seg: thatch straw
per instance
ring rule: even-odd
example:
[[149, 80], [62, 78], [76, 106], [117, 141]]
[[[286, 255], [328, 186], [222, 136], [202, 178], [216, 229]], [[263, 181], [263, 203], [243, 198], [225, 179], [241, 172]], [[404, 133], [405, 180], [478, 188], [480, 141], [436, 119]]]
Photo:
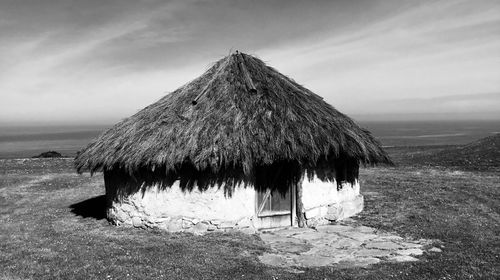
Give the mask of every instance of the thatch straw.
[[[356, 177], [359, 164], [391, 164], [390, 159], [370, 133], [360, 127], [350, 118], [339, 112], [321, 98], [253, 56], [239, 53], [230, 55], [218, 61], [200, 77], [164, 97], [155, 103], [117, 124], [94, 140], [76, 156], [75, 163], [78, 173], [87, 170], [91, 172], [102, 171], [127, 173], [139, 183], [150, 180], [163, 182], [168, 187], [176, 180], [181, 180], [181, 185], [189, 189], [196, 185], [201, 189], [221, 183], [230, 191], [235, 184], [244, 183], [259, 188], [281, 188], [299, 180], [305, 172], [310, 176], [316, 174], [323, 180], [343, 179], [352, 181]], [[238, 63], [243, 63], [257, 92], [249, 91], [242, 68]]]

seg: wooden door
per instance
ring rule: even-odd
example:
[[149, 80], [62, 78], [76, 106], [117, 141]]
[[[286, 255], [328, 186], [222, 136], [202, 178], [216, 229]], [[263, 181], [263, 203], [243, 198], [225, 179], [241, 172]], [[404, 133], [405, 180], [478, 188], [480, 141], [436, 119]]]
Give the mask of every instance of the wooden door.
[[292, 187], [283, 195], [276, 191], [272, 192], [268, 190], [264, 192], [257, 192], [256, 214], [259, 228], [270, 228], [291, 226], [293, 221], [294, 215], [293, 216], [294, 210], [293, 196]]

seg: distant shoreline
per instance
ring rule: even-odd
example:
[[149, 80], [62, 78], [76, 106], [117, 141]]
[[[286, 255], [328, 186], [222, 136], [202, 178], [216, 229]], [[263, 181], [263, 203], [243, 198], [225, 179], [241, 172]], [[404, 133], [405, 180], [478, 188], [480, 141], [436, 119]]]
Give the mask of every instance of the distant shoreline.
[[[414, 121], [382, 122], [378, 121], [360, 122], [361, 126], [367, 129], [380, 141], [384, 148], [431, 146], [450, 145], [461, 145], [500, 132], [500, 120], [498, 121]], [[101, 125], [91, 126], [64, 126], [36, 126], [10, 127], [0, 129], [0, 159], [26, 159], [47, 151], [56, 151], [69, 158], [73, 158], [77, 152], [86, 146], [97, 136], [110, 127]]]

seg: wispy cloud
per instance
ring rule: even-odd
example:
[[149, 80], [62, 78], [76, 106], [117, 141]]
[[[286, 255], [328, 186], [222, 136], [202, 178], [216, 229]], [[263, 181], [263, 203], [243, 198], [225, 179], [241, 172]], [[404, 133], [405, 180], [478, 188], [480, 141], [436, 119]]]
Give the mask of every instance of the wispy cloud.
[[[0, 3], [0, 105], [0, 121], [7, 122], [43, 120], [48, 121], [90, 121], [113, 122], [132, 113], [202, 73], [209, 63], [228, 53], [230, 47], [256, 54], [280, 70], [323, 96], [336, 107], [347, 113], [390, 113], [412, 109], [412, 103], [399, 100], [430, 99], [451, 95], [462, 105], [474, 98], [460, 101], [459, 96], [471, 96], [486, 92], [500, 92], [500, 7], [499, 1], [468, 1], [454, 0], [432, 1], [320, 1], [312, 3], [307, 1], [273, 1], [256, 3], [249, 1], [145, 1], [98, 1], [18, 3], [11, 5]], [[474, 108], [489, 110], [489, 102], [475, 102]], [[460, 113], [461, 107], [448, 102], [446, 108]], [[434, 102], [445, 102], [437, 98]]]

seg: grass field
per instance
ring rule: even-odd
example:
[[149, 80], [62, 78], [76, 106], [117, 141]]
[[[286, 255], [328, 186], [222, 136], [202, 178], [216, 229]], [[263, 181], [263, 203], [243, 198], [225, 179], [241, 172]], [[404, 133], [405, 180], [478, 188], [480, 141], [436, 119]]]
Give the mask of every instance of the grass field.
[[347, 269], [335, 267], [315, 268], [301, 268], [305, 272], [297, 274], [285, 269], [264, 266], [258, 262], [257, 255], [269, 250], [257, 235], [247, 235], [238, 233], [212, 234], [197, 236], [110, 226], [105, 219], [101, 202], [104, 191], [102, 176], [75, 175], [71, 159], [0, 160], [0, 279], [251, 279], [485, 279], [500, 279], [500, 176], [496, 170], [471, 171], [435, 166], [431, 168], [412, 163], [412, 156], [428, 153], [437, 147], [389, 149], [398, 166], [393, 168], [370, 168], [361, 170], [362, 191], [365, 196], [365, 211], [355, 219], [362, 224], [417, 239], [433, 239], [444, 250], [440, 253], [425, 254], [415, 263], [383, 263], [364, 268]]

